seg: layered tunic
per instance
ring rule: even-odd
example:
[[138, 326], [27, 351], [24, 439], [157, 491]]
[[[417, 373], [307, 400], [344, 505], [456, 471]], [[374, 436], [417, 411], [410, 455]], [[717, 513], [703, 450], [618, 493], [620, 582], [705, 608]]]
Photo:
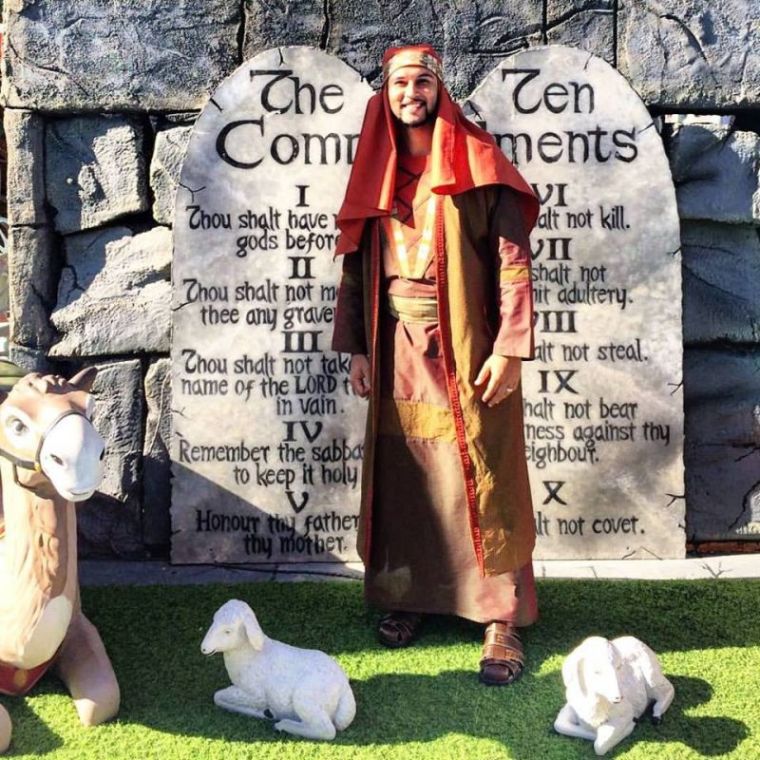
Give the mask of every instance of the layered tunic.
[[522, 402], [519, 388], [494, 409], [483, 404], [472, 382], [490, 353], [527, 358], [533, 356], [532, 305], [527, 237], [514, 190], [496, 186], [477, 188], [457, 196], [443, 197], [430, 194], [429, 160], [399, 157], [393, 221], [386, 217], [367, 224], [360, 252], [346, 256], [339, 295], [333, 346], [336, 350], [370, 355], [372, 387], [365, 448], [359, 550], [367, 568], [365, 586], [368, 600], [386, 609], [457, 614], [476, 621], [507, 620], [522, 626], [536, 618], [536, 605], [530, 561], [534, 532], [522, 433]]

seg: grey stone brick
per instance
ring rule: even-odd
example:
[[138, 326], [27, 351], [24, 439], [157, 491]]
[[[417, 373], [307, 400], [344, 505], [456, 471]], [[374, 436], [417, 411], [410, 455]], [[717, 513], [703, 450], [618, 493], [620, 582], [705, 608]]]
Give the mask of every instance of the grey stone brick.
[[40, 225], [46, 223], [44, 172], [44, 145], [45, 125], [42, 116], [31, 112], [7, 109], [4, 113], [4, 128], [7, 146], [7, 195], [8, 217], [10, 225]]
[[201, 2], [179, 2], [167, 0], [10, 0], [6, 4], [5, 66], [2, 90], [5, 101], [10, 106], [52, 111], [189, 110], [203, 106], [208, 93], [238, 64], [238, 35], [241, 19], [240, 0], [205, 0]]
[[55, 374], [56, 370], [53, 363], [47, 357], [45, 351], [11, 343], [9, 346], [9, 357], [10, 361], [22, 368], [27, 372], [37, 372], [41, 374]]
[[127, 214], [143, 211], [148, 208], [142, 128], [129, 118], [92, 116], [58, 120], [48, 123], [45, 160], [47, 196], [55, 211], [54, 224], [58, 231], [68, 233], [98, 227]]
[[153, 209], [153, 216], [156, 221], [161, 224], [172, 226], [173, 222], [176, 191], [186, 150], [193, 127], [185, 126], [165, 130], [158, 132], [150, 167], [150, 183], [154, 198]]
[[752, 496], [760, 483], [760, 350], [732, 351], [693, 348], [685, 351], [684, 360], [685, 422], [686, 445], [684, 455], [686, 477], [687, 521], [687, 535], [692, 540], [707, 540], [741, 536], [743, 527], [752, 522]]
[[58, 291], [58, 303], [51, 320], [63, 337], [49, 351], [52, 356], [65, 357], [164, 352], [169, 351], [171, 231], [163, 226], [135, 235], [127, 228], [116, 227], [68, 237], [65, 242], [66, 264], [61, 275]]
[[151, 362], [145, 380], [145, 396], [147, 404], [146, 434], [143, 450], [143, 535], [146, 545], [168, 545], [170, 538], [170, 506], [171, 496], [169, 451], [171, 434], [171, 394], [170, 361], [167, 357]]
[[12, 342], [34, 348], [47, 348], [56, 340], [56, 333], [50, 321], [50, 313], [54, 307], [56, 288], [60, 267], [54, 248], [53, 237], [48, 227], [10, 227], [8, 238], [8, 270], [10, 317], [10, 338]]
[[601, 57], [613, 65], [615, 58], [614, 33], [614, 3], [610, 0], [547, 0], [546, 38], [547, 44], [562, 44], [582, 49]]
[[741, 343], [760, 343], [760, 230], [754, 227], [703, 222], [683, 222], [681, 230], [683, 260], [684, 320], [684, 339], [687, 344], [726, 341]]
[[719, 3], [701, 0], [620, 0], [618, 16], [618, 66], [647, 104], [663, 107], [695, 107], [704, 108], [750, 106], [760, 104], [760, 27], [757, 22], [757, 3], [753, 0], [724, 0]]
[[144, 405], [141, 362], [137, 360], [97, 364], [99, 370], [92, 391], [95, 398], [94, 425], [106, 442], [104, 479], [97, 493], [79, 508], [79, 529], [83, 556], [103, 555], [138, 556], [142, 551], [140, 522], [141, 466], [142, 457]]
[[381, 78], [381, 59], [386, 47], [429, 41], [444, 57], [444, 77], [452, 95], [461, 98], [469, 94], [482, 77], [510, 52], [542, 41], [543, 3], [539, 0], [507, 4], [490, 0], [461, 4], [445, 3], [438, 0], [404, 0], [328, 3], [326, 7], [322, 0], [299, 0], [293, 3], [263, 3], [247, 0], [244, 58], [250, 58], [262, 50], [280, 45], [304, 44], [322, 48], [338, 56], [355, 68], [374, 85], [379, 86]]
[[669, 144], [669, 157], [677, 194], [679, 214], [682, 219], [698, 219], [732, 223], [760, 225], [760, 134], [744, 131], [731, 131], [730, 126], [717, 124], [713, 121], [699, 120], [676, 126]]

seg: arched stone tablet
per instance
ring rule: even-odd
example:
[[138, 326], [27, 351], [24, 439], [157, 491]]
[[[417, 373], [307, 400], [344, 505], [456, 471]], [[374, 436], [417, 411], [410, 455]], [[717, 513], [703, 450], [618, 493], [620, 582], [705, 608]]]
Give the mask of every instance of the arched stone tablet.
[[332, 260], [336, 231], [334, 216], [342, 200], [370, 87], [355, 70], [328, 54], [302, 46], [269, 50], [248, 61], [220, 85], [199, 118], [190, 141], [177, 195], [174, 230], [172, 379], [173, 397], [172, 561], [229, 563], [354, 560], [365, 405], [351, 394], [346, 380], [348, 367], [329, 348], [340, 263]]
[[601, 59], [577, 49], [560, 46], [526, 50], [502, 62], [480, 85], [468, 103], [474, 119], [484, 123], [536, 191], [542, 203], [540, 220], [532, 237], [537, 359], [524, 367], [525, 436], [538, 534], [537, 558], [630, 558], [683, 557], [685, 552], [683, 464], [681, 285], [679, 227], [673, 183], [660, 137], [644, 105], [625, 79]]

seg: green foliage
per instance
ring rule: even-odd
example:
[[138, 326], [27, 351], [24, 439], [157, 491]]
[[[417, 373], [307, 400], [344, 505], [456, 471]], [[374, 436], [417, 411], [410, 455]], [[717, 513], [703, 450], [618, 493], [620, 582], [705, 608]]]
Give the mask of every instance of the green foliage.
[[[279, 760], [451, 759], [577, 760], [595, 757], [590, 743], [556, 735], [551, 725], [564, 700], [560, 669], [564, 656], [587, 635], [636, 635], [655, 649], [676, 689], [676, 700], [659, 728], [645, 722], [610, 755], [628, 760], [714, 757], [743, 759], [760, 757], [760, 583], [754, 581], [718, 581], [688, 582], [541, 581], [538, 589], [543, 618], [525, 634], [529, 668], [519, 683], [507, 688], [483, 688], [475, 677], [481, 642], [481, 626], [450, 618], [429, 619], [420, 640], [408, 650], [388, 651], [375, 644], [374, 614], [365, 610], [359, 583], [252, 584], [231, 586], [160, 587], [85, 589], [82, 603], [104, 638], [122, 687], [122, 708], [118, 721], [92, 729], [80, 728], [72, 704], [59, 682], [51, 675], [25, 700], [4, 699], [14, 722], [13, 758], [44, 756], [53, 760], [234, 759]], [[359, 704], [356, 721], [331, 744], [312, 742], [278, 734], [269, 723], [223, 712], [211, 703], [212, 692], [228, 684], [221, 656], [203, 658], [198, 647], [216, 609], [229, 598], [244, 598], [255, 610], [267, 635], [299, 646], [323, 649], [337, 658], [348, 672]]]

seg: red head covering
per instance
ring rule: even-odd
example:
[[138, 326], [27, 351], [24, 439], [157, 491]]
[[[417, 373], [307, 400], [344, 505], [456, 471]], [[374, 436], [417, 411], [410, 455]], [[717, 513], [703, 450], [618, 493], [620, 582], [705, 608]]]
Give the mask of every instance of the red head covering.
[[[439, 80], [438, 110], [433, 133], [431, 157], [431, 184], [434, 194], [454, 195], [485, 185], [506, 185], [518, 191], [523, 218], [528, 232], [534, 227], [538, 214], [539, 204], [530, 187], [497, 146], [492, 136], [468, 120]], [[395, 122], [384, 87], [368, 101], [355, 158], [344, 201], [337, 217], [337, 225], [341, 231], [336, 250], [336, 255], [357, 251], [366, 219], [390, 214], [394, 193], [397, 157]], [[417, 65], [429, 69], [441, 79], [440, 57], [430, 45], [420, 45], [389, 49], [382, 60], [385, 80], [397, 68], [406, 65]]]

